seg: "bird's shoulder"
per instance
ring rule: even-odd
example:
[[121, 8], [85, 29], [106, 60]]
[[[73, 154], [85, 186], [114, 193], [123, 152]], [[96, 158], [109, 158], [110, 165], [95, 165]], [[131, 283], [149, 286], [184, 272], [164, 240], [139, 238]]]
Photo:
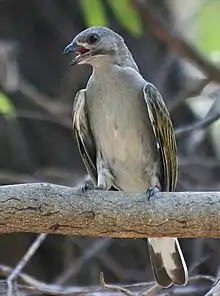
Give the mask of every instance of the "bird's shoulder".
[[141, 74], [140, 72], [133, 68], [129, 66], [123, 66], [113, 65], [110, 71], [112, 78], [115, 78], [115, 81], [119, 83], [121, 82], [122, 83], [128, 84], [132, 87], [136, 88], [143, 88], [143, 87], [147, 82]]

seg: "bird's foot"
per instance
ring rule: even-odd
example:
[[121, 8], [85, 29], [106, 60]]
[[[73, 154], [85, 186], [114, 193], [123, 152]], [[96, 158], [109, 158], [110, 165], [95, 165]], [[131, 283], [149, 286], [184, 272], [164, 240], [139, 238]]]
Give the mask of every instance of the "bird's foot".
[[85, 184], [80, 187], [80, 188], [83, 194], [85, 194], [87, 191], [92, 190], [94, 189], [94, 185], [92, 185], [88, 183]]
[[92, 185], [88, 183], [84, 184], [82, 187], [81, 185], [81, 190], [84, 195], [87, 191], [94, 190], [104, 190], [104, 187], [102, 185], [96, 186]]
[[153, 196], [158, 192], [160, 192], [160, 190], [158, 186], [154, 186], [156, 187], [149, 187], [146, 191], [146, 193], [148, 201], [149, 201], [152, 196]]

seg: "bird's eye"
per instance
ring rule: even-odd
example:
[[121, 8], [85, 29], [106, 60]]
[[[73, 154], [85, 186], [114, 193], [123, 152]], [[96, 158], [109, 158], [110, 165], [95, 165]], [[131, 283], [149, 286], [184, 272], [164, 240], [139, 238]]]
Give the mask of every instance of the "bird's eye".
[[99, 35], [94, 33], [95, 34], [91, 34], [88, 38], [88, 43], [92, 45], [98, 42], [99, 40]]

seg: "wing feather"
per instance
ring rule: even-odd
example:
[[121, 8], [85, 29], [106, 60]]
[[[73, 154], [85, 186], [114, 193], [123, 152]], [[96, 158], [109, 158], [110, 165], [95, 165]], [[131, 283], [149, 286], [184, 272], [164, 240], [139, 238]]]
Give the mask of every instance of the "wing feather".
[[157, 148], [160, 154], [161, 158], [161, 163], [163, 178], [161, 186], [163, 191], [174, 191], [176, 187], [177, 179], [178, 168], [177, 155], [177, 149], [174, 130], [170, 117], [169, 113], [163, 100], [161, 95], [157, 89], [151, 83], [147, 83], [144, 88], [144, 96], [148, 109], [149, 116], [153, 130], [157, 143]]
[[97, 180], [96, 155], [96, 149], [95, 144], [91, 130], [87, 113], [85, 101], [86, 91], [81, 89], [76, 95], [74, 99], [73, 110], [73, 128], [74, 134], [76, 138], [79, 150], [85, 166], [93, 181], [96, 186]]

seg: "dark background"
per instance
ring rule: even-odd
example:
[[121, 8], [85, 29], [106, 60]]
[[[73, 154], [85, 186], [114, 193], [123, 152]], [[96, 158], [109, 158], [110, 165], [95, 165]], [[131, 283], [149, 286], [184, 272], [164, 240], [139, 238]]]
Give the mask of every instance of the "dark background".
[[[14, 116], [0, 113], [0, 184], [9, 184], [44, 181], [72, 186], [79, 184], [86, 175], [72, 134], [71, 119], [73, 97], [77, 91], [85, 86], [91, 70], [88, 66], [68, 68], [69, 59], [62, 54], [63, 49], [76, 34], [88, 27], [82, 9], [77, 0], [31, 0], [6, 0], [0, 2], [0, 79], [1, 95], [5, 95], [14, 110]], [[147, 251], [143, 240], [125, 239], [110, 239], [105, 241], [100, 238], [72, 237], [57, 235], [49, 235], [24, 271], [43, 281], [54, 282], [71, 266], [74, 273], [62, 284], [83, 285], [98, 285], [100, 272], [104, 272], [106, 282], [111, 283], [132, 283], [153, 280], [149, 264]], [[103, 1], [109, 22], [109, 27], [121, 34], [135, 58], [144, 77], [155, 84], [161, 92], [168, 106], [182, 98], [187, 91], [189, 79], [182, 66], [180, 56], [172, 51], [169, 45], [155, 36], [147, 24], [143, 24], [144, 32], [140, 38], [134, 37], [119, 22], [109, 7], [107, 1]], [[180, 163], [180, 175], [178, 185], [178, 190], [186, 191], [219, 190], [219, 165], [213, 144], [208, 130], [196, 130], [191, 133], [178, 137], [178, 148]], [[219, 241], [215, 239], [186, 239], [180, 241], [191, 275], [204, 274], [216, 276], [219, 268]], [[34, 234], [23, 234], [0, 235], [0, 263], [14, 267], [35, 238]], [[185, 102], [171, 109], [171, 115], [176, 129], [199, 119]], [[147, 1], [150, 6], [170, 29], [174, 26], [174, 19], [166, 1]], [[99, 247], [87, 261], [85, 257], [87, 252]], [[214, 165], [205, 165], [210, 158]]]

